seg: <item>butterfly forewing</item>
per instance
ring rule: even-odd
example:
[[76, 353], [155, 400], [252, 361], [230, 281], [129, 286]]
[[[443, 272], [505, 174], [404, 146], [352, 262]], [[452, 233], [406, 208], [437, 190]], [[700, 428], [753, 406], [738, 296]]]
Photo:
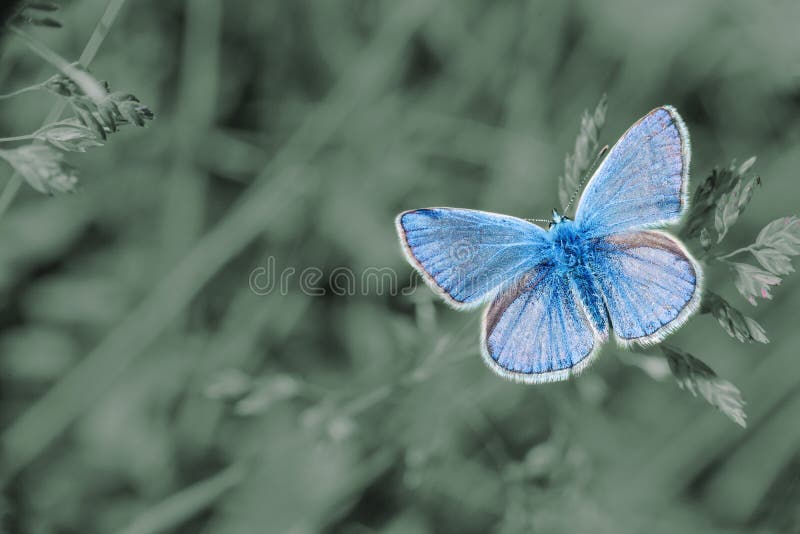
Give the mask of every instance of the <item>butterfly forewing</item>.
[[459, 308], [478, 305], [490, 299], [501, 289], [533, 268], [545, 258], [549, 250], [548, 234], [540, 227], [518, 218], [481, 211], [447, 208], [430, 208], [404, 212], [397, 217], [396, 224], [398, 233], [409, 261], [420, 273], [426, 281], [452, 305]]
[[632, 126], [614, 146], [588, 183], [577, 208], [575, 220], [587, 238], [608, 235], [633, 229], [651, 227], [676, 222], [685, 210], [690, 158], [689, 136], [683, 121], [675, 109], [665, 105], [652, 111]]

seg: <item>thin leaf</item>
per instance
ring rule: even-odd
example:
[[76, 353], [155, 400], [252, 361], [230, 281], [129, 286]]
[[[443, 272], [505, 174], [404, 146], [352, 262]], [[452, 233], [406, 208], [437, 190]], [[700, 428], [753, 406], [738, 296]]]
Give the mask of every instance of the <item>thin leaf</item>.
[[792, 273], [794, 269], [791, 263], [791, 257], [800, 254], [800, 219], [794, 216], [774, 220], [764, 227], [758, 235], [754, 244], [747, 248], [754, 256], [761, 266], [772, 274], [780, 276]]
[[[721, 242], [729, 230], [736, 222], [746, 206], [752, 197], [753, 190], [757, 180], [755, 178], [748, 181], [737, 180], [731, 191], [721, 195], [715, 214], [715, 227], [717, 234], [717, 243]], [[739, 168], [750, 168], [743, 165]]]
[[24, 7], [28, 9], [50, 12], [58, 11], [60, 8], [60, 6], [53, 2], [37, 1], [35, 2], [27, 2]]
[[0, 151], [0, 157], [4, 159], [36, 190], [45, 194], [74, 192], [78, 180], [74, 169], [64, 161], [63, 153], [47, 145], [29, 144], [12, 149]]
[[738, 175], [745, 175], [754, 165], [757, 159], [756, 156], [753, 156], [743, 162], [738, 169]]
[[769, 341], [764, 330], [758, 322], [751, 318], [744, 315], [724, 299], [720, 296], [712, 292], [706, 292], [704, 296], [703, 306], [704, 310], [710, 312], [726, 332], [731, 336], [741, 342], [749, 342], [756, 341], [762, 343], [768, 343]]
[[622, 351], [617, 354], [621, 362], [639, 368], [651, 378], [658, 381], [664, 381], [671, 373], [668, 363], [660, 354], [654, 355], [643, 352], [635, 348], [630, 351]]
[[755, 245], [760, 248], [771, 248], [785, 255], [791, 256], [800, 254], [800, 218], [792, 216], [777, 219], [766, 225], [760, 232], [757, 237]]
[[694, 356], [669, 345], [662, 345], [661, 349], [668, 361], [672, 373], [680, 387], [688, 391], [694, 396], [699, 396], [705, 399], [708, 403], [717, 408], [738, 425], [746, 428], [746, 414], [744, 410], [745, 403], [738, 388], [730, 382], [721, 378], [706, 364]]
[[55, 28], [61, 28], [63, 25], [57, 20], [50, 17], [35, 17], [23, 12], [22, 14], [16, 16], [13, 20], [14, 24], [22, 25], [27, 24], [35, 26]]
[[68, 119], [68, 120], [52, 123], [42, 128], [32, 135], [38, 139], [46, 141], [63, 150], [70, 151], [84, 152], [88, 148], [99, 146], [103, 144], [96, 132], [84, 126], [76, 119]]
[[769, 272], [748, 264], [733, 262], [731, 264], [736, 273], [735, 286], [742, 296], [755, 306], [757, 298], [771, 299], [770, 288], [781, 283], [781, 278]]
[[252, 387], [252, 380], [250, 376], [238, 369], [233, 368], [223, 370], [215, 374], [210, 382], [205, 386], [204, 391], [205, 396], [211, 399], [220, 400], [230, 400], [239, 398], [246, 394]]
[[253, 415], [264, 412], [276, 403], [282, 401], [289, 399], [297, 395], [300, 390], [299, 384], [295, 379], [288, 375], [276, 375], [262, 380], [256, 384], [250, 392], [235, 404], [233, 411], [238, 415], [244, 416]]
[[565, 168], [564, 175], [559, 178], [559, 200], [562, 206], [567, 206], [571, 196], [577, 189], [582, 178], [590, 166], [599, 147], [599, 133], [605, 123], [607, 108], [607, 98], [604, 94], [591, 115], [587, 109], [582, 116], [580, 130], [575, 142], [574, 152], [565, 156]]
[[[730, 192], [742, 178], [743, 174], [750, 170], [756, 161], [753, 156], [737, 167], [733, 162], [725, 168], [715, 168], [705, 181], [698, 186], [689, 205], [689, 211], [686, 217], [686, 223], [680, 231], [680, 236], [686, 239], [699, 237], [703, 228], [714, 228], [716, 212], [722, 196]], [[757, 178], [755, 183], [760, 183]]]
[[699, 235], [699, 239], [702, 249], [707, 250], [711, 248], [712, 242], [710, 234], [707, 228], [702, 228]]
[[766, 248], [764, 249], [752, 249], [752, 253], [760, 264], [766, 269], [776, 275], [786, 275], [794, 272], [794, 268], [792, 267], [790, 258], [774, 249], [770, 248]]

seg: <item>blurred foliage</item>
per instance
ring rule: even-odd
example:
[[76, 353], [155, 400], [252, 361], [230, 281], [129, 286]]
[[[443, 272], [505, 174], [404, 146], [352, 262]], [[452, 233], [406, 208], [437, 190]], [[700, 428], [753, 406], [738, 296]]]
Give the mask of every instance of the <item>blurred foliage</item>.
[[[0, 475], [3, 481], [0, 515], [7, 532], [269, 532], [418, 533], [435, 532], [782, 533], [799, 531], [800, 366], [795, 311], [799, 277], [787, 276], [797, 247], [797, 170], [800, 166], [800, 65], [795, 27], [800, 5], [744, 2], [508, 2], [350, 1], [324, 2], [64, 0], [58, 13], [28, 8], [26, 16], [56, 19], [62, 28], [25, 25], [24, 30], [71, 63], [89, 46], [101, 45], [87, 72], [147, 104], [158, 115], [148, 129], [124, 128], [103, 148], [70, 151], [59, 161], [82, 174], [78, 194], [48, 198], [24, 187], [0, 220]], [[671, 337], [673, 368], [685, 372], [683, 386], [704, 396], [718, 375], [738, 387], [747, 401], [748, 429], [742, 429], [665, 380], [671, 375], [668, 361], [654, 354], [622, 354], [609, 346], [593, 369], [572, 382], [533, 387], [507, 383], [485, 370], [478, 352], [479, 313], [454, 314], [423, 286], [410, 294], [334, 295], [327, 276], [337, 268], [391, 267], [400, 273], [401, 288], [413, 283], [394, 236], [393, 217], [399, 210], [440, 204], [481, 209], [544, 218], [558, 202], [566, 153], [575, 169], [590, 165], [597, 145], [611, 144], [632, 122], [659, 104], [673, 104], [685, 118], [693, 141], [692, 186], [712, 189], [681, 234], [706, 262], [706, 313]], [[49, 91], [25, 91], [0, 103], [2, 136], [28, 134], [82, 148], [103, 138], [88, 116], [57, 131], [40, 130], [49, 110], [65, 101]], [[0, 92], [10, 94], [59, 74], [12, 34], [0, 43]], [[250, 274], [273, 256], [278, 269], [296, 268], [286, 291], [260, 295], [250, 290]], [[608, 97], [601, 130], [576, 143], [584, 110], [594, 110], [603, 93]], [[311, 265], [322, 270], [323, 297], [300, 292], [299, 273]], [[104, 12], [114, 22], [100, 44], [91, 38]], [[744, 297], [773, 299], [744, 313], [734, 277]], [[757, 153], [759, 180], [738, 164]]]
[[607, 99], [605, 94], [592, 113], [585, 111], [581, 119], [580, 130], [575, 143], [574, 152], [565, 157], [565, 170], [563, 175], [559, 177], [558, 190], [558, 197], [564, 214], [570, 215], [569, 209], [573, 204], [583, 185], [581, 181], [584, 177], [591, 176], [590, 166], [593, 158], [599, 157], [598, 149], [599, 145], [599, 135], [606, 118], [607, 110]]

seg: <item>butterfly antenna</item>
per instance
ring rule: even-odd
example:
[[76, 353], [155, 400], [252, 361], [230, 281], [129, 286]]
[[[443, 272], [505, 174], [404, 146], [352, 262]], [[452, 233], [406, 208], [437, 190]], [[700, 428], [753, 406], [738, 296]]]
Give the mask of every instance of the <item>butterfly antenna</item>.
[[594, 173], [601, 160], [609, 150], [609, 146], [605, 145], [598, 153], [593, 162], [587, 170], [583, 178], [568, 200], [568, 203], [562, 212], [566, 215], [576, 199], [578, 195], [588, 180]]
[[550, 219], [543, 219], [531, 218], [527, 218], [523, 220], [525, 220], [531, 222], [537, 222], [550, 223], [553, 221]]

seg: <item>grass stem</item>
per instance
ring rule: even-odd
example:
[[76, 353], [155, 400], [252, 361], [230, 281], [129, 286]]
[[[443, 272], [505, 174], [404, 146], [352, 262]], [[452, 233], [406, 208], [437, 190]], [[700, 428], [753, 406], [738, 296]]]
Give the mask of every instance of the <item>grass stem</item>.
[[[126, 0], [111, 0], [92, 33], [77, 63], [86, 69], [96, 55], [100, 46], [105, 39], [113, 23]], [[14, 172], [0, 193], [0, 218], [3, 216], [15, 198], [23, 182], [18, 173]], [[42, 125], [46, 126], [59, 118], [66, 107], [66, 102], [60, 99], [47, 116]]]
[[723, 261], [735, 255], [746, 252], [751, 252], [752, 250], [752, 246], [747, 246], [733, 251], [725, 255], [717, 257], [716, 259]]
[[10, 137], [0, 138], [0, 143], [9, 142], [13, 142], [29, 140], [36, 138], [33, 135], [29, 134], [25, 135], [23, 135]]
[[126, 528], [119, 534], [155, 534], [160, 532], [171, 531], [209, 506], [227, 492], [239, 484], [244, 478], [246, 471], [241, 464], [234, 464], [205, 480], [196, 483], [174, 494], [155, 506], [147, 510], [139, 516]]
[[42, 84], [36, 84], [31, 86], [25, 87], [9, 93], [4, 94], [0, 94], [0, 100], [10, 99], [17, 96], [31, 92], [37, 91], [42, 88]]
[[100, 102], [106, 97], [106, 92], [97, 81], [87, 72], [78, 68], [55, 52], [45, 44], [22, 30], [14, 26], [9, 26], [9, 30], [19, 38], [29, 49], [56, 68], [76, 83], [86, 95], [96, 102]]

